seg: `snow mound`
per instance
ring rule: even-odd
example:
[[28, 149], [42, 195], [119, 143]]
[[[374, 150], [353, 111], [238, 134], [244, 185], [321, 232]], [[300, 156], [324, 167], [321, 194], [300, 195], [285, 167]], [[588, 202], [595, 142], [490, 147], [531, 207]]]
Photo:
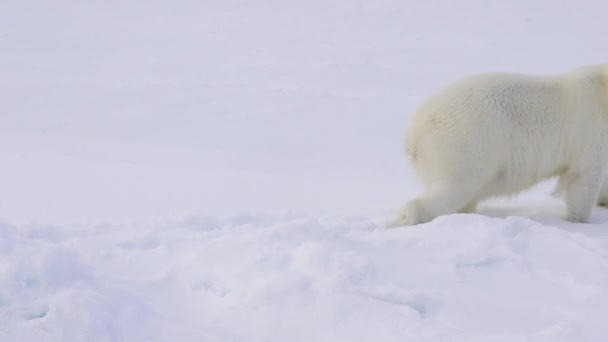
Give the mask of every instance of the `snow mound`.
[[225, 218], [193, 218], [145, 227], [100, 226], [82, 227], [0, 226], [0, 339], [4, 341], [158, 341], [183, 340], [228, 341], [569, 341], [597, 341], [606, 336], [605, 318], [608, 313], [608, 239], [592, 232], [596, 226], [552, 225], [517, 217], [495, 218], [479, 215], [450, 215], [417, 227], [384, 229], [385, 217], [347, 217], [317, 218], [295, 215], [246, 215]]

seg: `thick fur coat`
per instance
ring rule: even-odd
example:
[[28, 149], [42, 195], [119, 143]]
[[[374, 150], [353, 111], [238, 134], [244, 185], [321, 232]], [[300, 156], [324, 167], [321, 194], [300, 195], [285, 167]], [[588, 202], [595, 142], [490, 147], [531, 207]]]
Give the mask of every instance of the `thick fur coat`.
[[493, 197], [514, 195], [548, 178], [559, 177], [557, 190], [563, 194], [567, 207], [567, 219], [574, 222], [587, 222], [595, 203], [608, 203], [608, 185], [605, 181], [608, 163], [608, 66], [585, 66], [564, 74], [545, 76], [503, 73], [477, 75], [454, 83], [427, 100], [413, 116], [406, 133], [406, 151], [426, 189], [420, 197], [412, 200], [402, 209], [395, 225], [409, 225], [427, 222], [441, 215], [460, 212], [473, 212], [480, 201]]

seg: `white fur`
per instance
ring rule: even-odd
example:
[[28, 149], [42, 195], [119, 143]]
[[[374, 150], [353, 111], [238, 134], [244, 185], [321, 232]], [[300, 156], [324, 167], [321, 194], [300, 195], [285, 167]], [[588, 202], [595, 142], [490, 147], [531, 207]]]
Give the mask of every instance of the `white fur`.
[[420, 197], [409, 202], [401, 211], [395, 226], [423, 223], [445, 214], [474, 211], [479, 202], [492, 197], [514, 195], [545, 179], [559, 177], [557, 191], [564, 194], [567, 207], [567, 220], [587, 223], [594, 203], [608, 204], [608, 185], [604, 181], [608, 163], [608, 66], [587, 66], [564, 74], [549, 76], [537, 76], [503, 73], [486, 74], [470, 77], [447, 87], [425, 102], [415, 114], [408, 128], [406, 139], [406, 150], [419, 177], [423, 182], [426, 190]]

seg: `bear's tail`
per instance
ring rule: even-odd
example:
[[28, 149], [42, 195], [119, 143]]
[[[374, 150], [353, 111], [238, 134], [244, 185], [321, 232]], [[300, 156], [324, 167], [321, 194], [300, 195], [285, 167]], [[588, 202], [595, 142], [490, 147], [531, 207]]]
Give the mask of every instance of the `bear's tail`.
[[409, 135], [406, 135], [405, 152], [404, 150], [406, 157], [412, 161], [416, 161], [417, 160], [417, 156], [416, 145]]
[[414, 162], [418, 160], [420, 156], [419, 155], [418, 143], [420, 139], [419, 134], [420, 136], [420, 131], [419, 127], [414, 127], [420, 125], [416, 120], [412, 120], [407, 130], [406, 129], [405, 140], [404, 151], [406, 155], [410, 161]]

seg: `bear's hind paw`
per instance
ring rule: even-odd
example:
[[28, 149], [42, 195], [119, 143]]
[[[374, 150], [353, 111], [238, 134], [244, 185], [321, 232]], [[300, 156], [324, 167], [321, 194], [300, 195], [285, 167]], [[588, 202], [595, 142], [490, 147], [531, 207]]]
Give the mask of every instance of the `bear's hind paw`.
[[405, 207], [400, 210], [398, 218], [389, 226], [393, 228], [414, 225], [422, 223], [421, 213], [419, 200], [416, 199], [409, 202]]

